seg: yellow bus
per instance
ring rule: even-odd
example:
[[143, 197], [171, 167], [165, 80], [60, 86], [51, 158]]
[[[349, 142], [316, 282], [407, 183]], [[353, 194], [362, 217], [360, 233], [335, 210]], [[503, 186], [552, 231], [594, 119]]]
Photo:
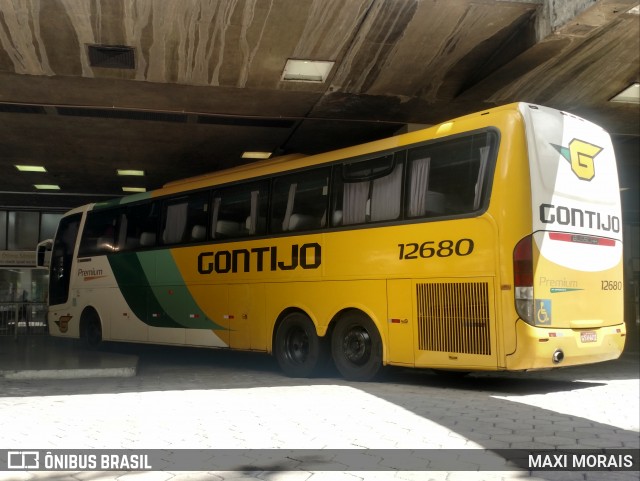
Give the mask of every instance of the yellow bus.
[[168, 184], [158, 190], [74, 209], [62, 218], [52, 246], [48, 321], [51, 335], [83, 339], [90, 346], [105, 340], [239, 349], [272, 353], [287, 376], [310, 377], [332, 360], [345, 379], [370, 380], [385, 365], [465, 372], [544, 369], [617, 359], [624, 347], [621, 209], [615, 157], [609, 135], [598, 126], [568, 113], [525, 103], [516, 103], [462, 117], [416, 132], [312, 156], [285, 156]]

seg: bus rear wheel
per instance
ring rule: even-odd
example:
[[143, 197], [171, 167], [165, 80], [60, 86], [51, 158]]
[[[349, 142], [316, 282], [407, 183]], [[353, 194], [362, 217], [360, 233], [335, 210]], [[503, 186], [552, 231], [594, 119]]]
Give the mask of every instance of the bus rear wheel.
[[100, 319], [97, 312], [92, 308], [87, 308], [82, 314], [81, 318], [80, 337], [83, 344], [86, 348], [94, 349], [102, 342], [102, 329]]
[[367, 381], [373, 379], [378, 373], [382, 366], [382, 341], [376, 326], [370, 318], [361, 312], [352, 312], [339, 319], [332, 335], [331, 344], [334, 363], [341, 374], [348, 380], [361, 381]]
[[278, 362], [283, 372], [289, 377], [310, 377], [316, 374], [326, 364], [325, 360], [328, 356], [327, 350], [322, 339], [317, 336], [315, 326], [308, 316], [300, 312], [294, 312], [287, 315], [280, 324], [276, 333], [274, 351]]

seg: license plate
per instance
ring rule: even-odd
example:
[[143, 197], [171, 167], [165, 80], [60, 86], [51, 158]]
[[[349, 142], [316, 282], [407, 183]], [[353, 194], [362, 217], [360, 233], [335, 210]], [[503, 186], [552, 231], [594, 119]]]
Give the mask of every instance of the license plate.
[[597, 340], [597, 333], [594, 331], [584, 331], [580, 333], [581, 343], [596, 342]]

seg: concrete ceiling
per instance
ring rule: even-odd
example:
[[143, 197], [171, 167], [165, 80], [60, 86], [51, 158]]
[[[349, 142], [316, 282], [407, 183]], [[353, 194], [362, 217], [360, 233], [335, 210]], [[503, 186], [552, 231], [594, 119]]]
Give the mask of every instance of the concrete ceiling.
[[[518, 100], [560, 108], [599, 123], [613, 135], [619, 160], [627, 222], [638, 222], [638, 188], [640, 123], [639, 104], [609, 102], [612, 97], [640, 78], [640, 20], [638, 0], [349, 0], [0, 0], [0, 208], [31, 207], [65, 208], [106, 197], [121, 196], [124, 184], [156, 188], [169, 181], [240, 164], [243, 150], [266, 150], [277, 153], [315, 153], [391, 135], [409, 124], [434, 124], [459, 115]], [[283, 81], [281, 76], [288, 58], [335, 61], [327, 80], [323, 83]], [[107, 61], [131, 60], [130, 67], [97, 66], [89, 45], [128, 46], [134, 52]], [[116, 177], [115, 168], [143, 169], [148, 175], [137, 179]], [[45, 165], [47, 173], [19, 174], [14, 164]], [[62, 189], [56, 195], [35, 193], [34, 183], [58, 184]]]

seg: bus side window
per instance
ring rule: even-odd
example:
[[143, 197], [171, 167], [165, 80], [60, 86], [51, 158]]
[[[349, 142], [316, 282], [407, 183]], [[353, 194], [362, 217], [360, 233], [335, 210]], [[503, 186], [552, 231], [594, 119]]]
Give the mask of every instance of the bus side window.
[[217, 239], [234, 238], [265, 234], [266, 230], [266, 220], [268, 200], [268, 182], [261, 181], [225, 188], [215, 192], [213, 203], [211, 226], [212, 238]]
[[334, 187], [332, 217], [332, 226], [360, 224], [368, 222], [377, 222], [396, 219], [400, 218], [401, 212], [403, 165], [402, 159], [404, 152], [398, 153], [361, 161], [347, 163], [337, 168], [337, 174], [334, 179]]
[[199, 192], [191, 195], [169, 200], [165, 202], [163, 209], [162, 242], [166, 245], [201, 241], [206, 239], [206, 231], [209, 197], [209, 192]]
[[126, 209], [126, 238], [124, 248], [126, 250], [135, 250], [139, 248], [143, 248], [152, 247], [156, 245], [157, 238], [156, 234], [159, 214], [159, 206], [158, 202], [149, 202], [130, 206]]
[[326, 217], [328, 194], [328, 183], [330, 175], [330, 168], [323, 168], [292, 174], [276, 178], [274, 182], [271, 210], [271, 221], [270, 232], [274, 233], [304, 230], [317, 229], [326, 225]]
[[486, 195], [486, 189], [489, 161], [495, 137], [490, 131], [464, 137], [431, 144], [410, 150], [409, 155], [406, 204], [406, 214], [408, 218], [423, 217], [433, 217], [471, 213], [479, 209]]
[[117, 237], [118, 231], [119, 210], [108, 210], [106, 211], [92, 211], [88, 213], [79, 249], [79, 256], [89, 256], [109, 254], [119, 250]]

